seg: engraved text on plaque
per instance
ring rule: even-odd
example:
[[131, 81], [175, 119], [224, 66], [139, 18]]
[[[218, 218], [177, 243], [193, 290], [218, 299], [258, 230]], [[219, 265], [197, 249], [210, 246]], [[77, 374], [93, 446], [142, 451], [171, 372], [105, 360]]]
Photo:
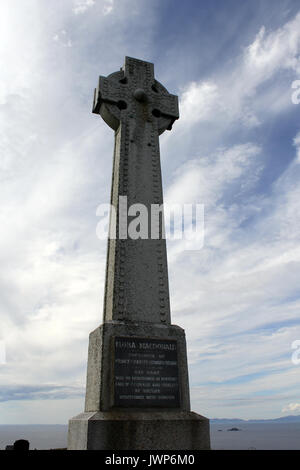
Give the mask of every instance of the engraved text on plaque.
[[131, 407], [180, 407], [179, 392], [178, 370], [177, 351], [177, 340], [154, 339], [131, 337], [114, 337], [114, 406]]

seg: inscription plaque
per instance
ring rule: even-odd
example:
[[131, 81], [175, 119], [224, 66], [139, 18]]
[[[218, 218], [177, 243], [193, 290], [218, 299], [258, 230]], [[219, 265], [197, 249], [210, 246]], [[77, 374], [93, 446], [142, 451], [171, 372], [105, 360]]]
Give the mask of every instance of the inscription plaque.
[[156, 407], [173, 408], [180, 407], [177, 350], [177, 340], [171, 340], [130, 337], [114, 337], [114, 406], [127, 407]]

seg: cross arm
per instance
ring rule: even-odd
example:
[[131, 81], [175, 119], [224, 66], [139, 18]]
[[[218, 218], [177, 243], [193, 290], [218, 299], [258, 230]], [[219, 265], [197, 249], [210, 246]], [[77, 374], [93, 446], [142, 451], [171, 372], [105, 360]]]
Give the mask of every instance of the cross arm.
[[100, 114], [100, 108], [102, 103], [113, 104], [117, 104], [123, 97], [122, 89], [117, 81], [112, 79], [111, 77], [107, 78], [100, 75], [98, 85], [94, 92], [93, 113]]
[[178, 98], [176, 95], [168, 94], [162, 94], [164, 95], [160, 95], [158, 100], [155, 100], [160, 113], [164, 115], [172, 118], [175, 120], [179, 118]]

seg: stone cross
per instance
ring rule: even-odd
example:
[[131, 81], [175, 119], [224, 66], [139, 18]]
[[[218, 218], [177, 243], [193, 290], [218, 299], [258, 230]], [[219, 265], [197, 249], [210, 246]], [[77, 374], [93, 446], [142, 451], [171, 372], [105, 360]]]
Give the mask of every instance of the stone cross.
[[[155, 223], [154, 231], [151, 209], [163, 204], [159, 143], [159, 135], [167, 129], [171, 129], [173, 122], [179, 117], [177, 97], [170, 94], [154, 77], [153, 64], [126, 56], [124, 67], [120, 71], [99, 79], [99, 85], [95, 92], [93, 112], [98, 113], [115, 132], [115, 141], [111, 201], [111, 224], [116, 230], [116, 236], [108, 239], [107, 264], [103, 323], [90, 333], [89, 342], [85, 411], [69, 420], [68, 449], [110, 450], [177, 449], [181, 450], [210, 449], [209, 420], [191, 411], [190, 406], [188, 371], [185, 332], [179, 326], [171, 324], [166, 249], [166, 243], [163, 234], [163, 210]], [[134, 237], [129, 233], [132, 222], [136, 223], [136, 210], [140, 210], [147, 208], [148, 232], [136, 229]]]
[[[111, 203], [116, 209], [116, 238], [108, 240], [107, 265], [103, 321], [148, 322], [170, 324], [169, 292], [167, 266], [166, 243], [162, 235], [163, 219], [162, 211], [158, 230], [159, 236], [151, 240], [151, 205], [161, 205], [163, 200], [159, 145], [159, 137], [166, 129], [171, 130], [173, 122], [179, 117], [177, 96], [170, 94], [154, 77], [154, 64], [133, 58], [126, 57], [124, 66], [120, 71], [110, 74], [107, 78], [100, 76], [98, 87], [95, 91], [93, 112], [101, 115], [105, 121], [115, 132], [115, 139]], [[143, 238], [133, 239], [127, 236], [127, 227], [133, 217], [128, 216], [124, 202], [126, 198], [118, 198], [126, 195], [128, 209], [134, 204], [142, 204], [148, 209], [149, 219], [149, 227], [147, 239]]]

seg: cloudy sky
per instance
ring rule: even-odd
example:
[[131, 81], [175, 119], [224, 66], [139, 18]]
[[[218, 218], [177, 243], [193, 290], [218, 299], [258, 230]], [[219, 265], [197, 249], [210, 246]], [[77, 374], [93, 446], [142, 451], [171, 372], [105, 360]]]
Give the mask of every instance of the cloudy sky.
[[0, 339], [6, 350], [6, 362], [0, 365], [0, 424], [27, 423], [63, 423], [83, 410], [84, 400], [88, 336], [102, 321], [106, 243], [96, 237], [97, 205], [109, 202], [114, 134], [100, 117], [91, 113], [93, 91], [99, 76], [119, 70], [126, 55], [154, 62], [156, 78], [180, 99], [180, 119], [160, 139], [165, 200], [169, 202], [205, 204], [205, 237], [203, 250], [185, 252], [174, 242], [168, 246], [172, 322], [183, 327], [187, 333], [192, 409], [208, 417], [270, 418], [300, 413], [300, 365], [292, 363], [292, 343], [300, 338], [300, 205], [300, 104], [292, 103], [293, 83], [300, 78], [300, 10], [298, 0], [212, 0], [208, 1], [150, 0], [2, 0], [0, 4], [0, 133], [1, 208]]

